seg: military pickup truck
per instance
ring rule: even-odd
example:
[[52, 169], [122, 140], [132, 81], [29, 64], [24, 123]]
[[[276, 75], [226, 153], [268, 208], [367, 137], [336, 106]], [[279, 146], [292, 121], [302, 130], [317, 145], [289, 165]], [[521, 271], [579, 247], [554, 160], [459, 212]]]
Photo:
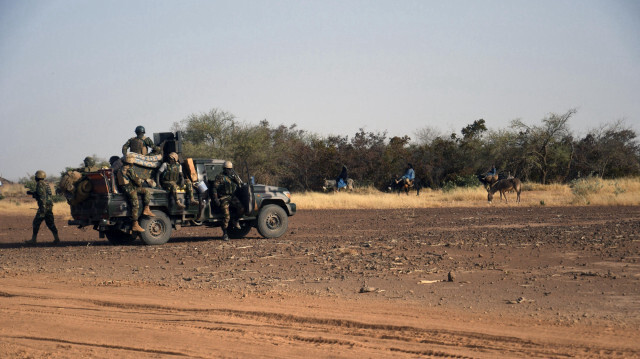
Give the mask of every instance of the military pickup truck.
[[[69, 201], [72, 219], [67, 223], [80, 227], [93, 226], [99, 233], [101, 238], [105, 237], [113, 244], [123, 244], [133, 242], [139, 235], [143, 242], [149, 245], [164, 244], [170, 239], [172, 232], [186, 226], [197, 226], [220, 227], [223, 222], [223, 215], [210, 199], [211, 185], [217, 174], [222, 172], [224, 160], [192, 158], [183, 160], [183, 170], [186, 176], [196, 177], [194, 192], [201, 205], [192, 205], [183, 210], [178, 208], [167, 192], [159, 187], [148, 187], [151, 195], [150, 207], [155, 217], [140, 216], [139, 223], [145, 232], [131, 232], [130, 205], [124, 192], [117, 186], [116, 171], [111, 168], [83, 174], [83, 188], [87, 191], [81, 201], [73, 200]], [[230, 226], [227, 230], [229, 237], [233, 239], [244, 238], [254, 227], [263, 238], [276, 238], [282, 236], [288, 228], [288, 217], [296, 214], [296, 205], [291, 202], [290, 192], [285, 188], [260, 184], [247, 183], [238, 189], [237, 194], [245, 208], [245, 212], [239, 219], [240, 229]], [[181, 151], [180, 133], [173, 134], [163, 133], [161, 137], [169, 138], [169, 146], [165, 143], [164, 152]], [[178, 196], [185, 205], [188, 201], [183, 190], [178, 192]], [[147, 177], [153, 178], [153, 170], [147, 171]], [[160, 140], [155, 133], [156, 144]]]

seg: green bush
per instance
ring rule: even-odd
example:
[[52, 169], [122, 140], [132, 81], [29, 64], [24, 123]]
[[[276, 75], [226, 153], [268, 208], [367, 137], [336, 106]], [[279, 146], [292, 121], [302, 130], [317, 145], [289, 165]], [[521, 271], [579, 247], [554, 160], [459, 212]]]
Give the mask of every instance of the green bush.
[[[36, 182], [34, 176], [27, 178], [22, 178], [19, 182], [24, 185], [25, 188], [29, 191], [35, 192], [36, 188]], [[52, 202], [55, 203], [66, 201], [66, 199], [63, 195], [59, 195], [52, 191]]]
[[454, 190], [455, 188], [462, 187], [470, 188], [471, 187], [477, 187], [481, 185], [481, 184], [477, 177], [473, 175], [468, 175], [464, 176], [455, 176], [453, 180], [447, 181], [444, 184], [442, 188], [443, 192], [448, 192]]
[[569, 185], [574, 196], [575, 200], [583, 202], [588, 204], [590, 195], [598, 193], [603, 187], [602, 181], [597, 177], [590, 176], [583, 178], [578, 178], [571, 181]]

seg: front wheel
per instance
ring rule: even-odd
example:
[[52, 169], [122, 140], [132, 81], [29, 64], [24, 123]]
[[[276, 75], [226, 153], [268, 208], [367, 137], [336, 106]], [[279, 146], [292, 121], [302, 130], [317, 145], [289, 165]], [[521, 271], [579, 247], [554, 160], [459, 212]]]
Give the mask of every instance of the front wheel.
[[261, 208], [257, 221], [257, 228], [259, 233], [266, 238], [276, 238], [282, 236], [288, 228], [288, 216], [283, 208], [275, 204], [271, 204]]
[[139, 233], [144, 243], [148, 245], [160, 245], [166, 243], [169, 239], [171, 235], [172, 229], [171, 223], [168, 217], [164, 212], [157, 210], [152, 210], [156, 217], [150, 217], [144, 216], [140, 221], [140, 225], [145, 231]]

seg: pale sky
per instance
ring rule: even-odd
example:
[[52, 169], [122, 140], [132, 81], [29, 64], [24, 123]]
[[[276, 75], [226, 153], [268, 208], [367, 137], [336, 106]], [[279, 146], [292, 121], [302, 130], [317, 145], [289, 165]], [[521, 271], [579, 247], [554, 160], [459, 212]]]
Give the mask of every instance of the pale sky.
[[79, 166], [87, 154], [106, 158], [120, 154], [122, 144], [133, 135], [136, 125], [144, 125], [148, 133], [169, 131], [173, 123], [214, 108], [232, 113], [243, 123], [256, 124], [265, 118], [273, 125], [292, 125], [320, 135], [354, 135], [359, 129], [413, 137], [416, 131], [429, 126], [445, 133], [454, 132], [482, 117], [490, 129], [505, 129], [514, 118], [535, 126], [550, 113], [563, 113], [572, 108], [579, 110], [568, 125], [578, 134], [620, 119], [640, 132], [640, 1], [593, 0], [413, 1], [325, 1], [279, 1], [41, 0], [0, 0], [0, 176], [14, 180], [42, 169], [56, 175], [67, 166]]

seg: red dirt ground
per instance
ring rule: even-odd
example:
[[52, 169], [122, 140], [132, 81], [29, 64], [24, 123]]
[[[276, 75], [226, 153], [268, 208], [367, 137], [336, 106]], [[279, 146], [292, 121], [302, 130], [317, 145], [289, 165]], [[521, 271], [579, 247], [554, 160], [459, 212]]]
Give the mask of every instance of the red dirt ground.
[[58, 358], [81, 357], [101, 358], [216, 357], [314, 357], [379, 358], [452, 357], [458, 358], [587, 357], [626, 358], [640, 356], [640, 207], [513, 207], [505, 208], [453, 208], [390, 210], [302, 210], [291, 219], [287, 234], [276, 240], [264, 240], [253, 230], [246, 239], [222, 242], [219, 228], [188, 227], [174, 233], [171, 241], [163, 246], [111, 245], [93, 230], [67, 227], [62, 219], [57, 221], [63, 243], [51, 247], [52, 235], [43, 224], [37, 246], [21, 245], [30, 235], [31, 216], [0, 216], [0, 358]]

